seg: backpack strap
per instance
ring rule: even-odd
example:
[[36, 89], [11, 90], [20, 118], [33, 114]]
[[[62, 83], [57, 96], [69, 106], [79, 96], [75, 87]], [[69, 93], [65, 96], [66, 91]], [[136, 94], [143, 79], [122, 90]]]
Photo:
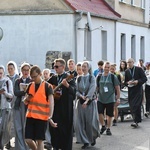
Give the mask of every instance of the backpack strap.
[[[80, 75], [77, 79], [77, 83], [79, 83], [81, 81], [81, 77]], [[92, 75], [90, 75], [89, 78], [89, 83], [91, 83], [92, 77]], [[85, 93], [85, 95], [86, 95], [89, 89], [89, 87]], [[80, 92], [81, 92], [81, 91], [80, 90]]]
[[79, 83], [81, 81], [81, 77], [80, 75], [77, 79], [77, 83]]
[[46, 99], [48, 102], [48, 96], [49, 96], [47, 91], [49, 87], [49, 85], [46, 81], [45, 83], [45, 89]]
[[113, 85], [114, 89], [115, 88], [114, 79], [114, 74], [111, 74], [111, 78]]
[[9, 84], [7, 79], [6, 83], [8, 94], [9, 92]]
[[99, 89], [99, 82], [101, 78], [102, 74], [99, 74], [96, 79], [96, 84]]

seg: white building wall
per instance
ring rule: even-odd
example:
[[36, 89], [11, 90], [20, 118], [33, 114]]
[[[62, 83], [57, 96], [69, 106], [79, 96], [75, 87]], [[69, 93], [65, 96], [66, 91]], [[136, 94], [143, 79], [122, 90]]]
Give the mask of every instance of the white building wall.
[[66, 52], [71, 51], [72, 52], [72, 56], [74, 56], [74, 22], [73, 15], [71, 14], [64, 14], [60, 15], [20, 15], [13, 16], [15, 15], [5, 16], [0, 16], [0, 26], [3, 30], [4, 35], [2, 40], [0, 42], [0, 64], [6, 65], [6, 64], [9, 60], [13, 60], [19, 65], [24, 61], [30, 62], [31, 64], [35, 64], [39, 65], [42, 69], [45, 67], [45, 60], [46, 52], [54, 50], [55, 51], [61, 51], [63, 52], [68, 51]]
[[131, 56], [131, 35], [135, 35], [136, 37], [136, 64], [137, 62], [140, 58], [141, 57], [140, 54], [140, 39], [142, 35], [145, 39], [145, 61], [150, 61], [150, 55], [149, 51], [150, 47], [149, 43], [150, 39], [150, 30], [149, 28], [136, 26], [123, 23], [117, 22], [116, 25], [116, 52], [117, 50], [116, 57], [116, 63], [119, 64], [121, 59], [121, 51], [120, 53], [121, 47], [121, 43], [120, 45], [121, 37], [121, 33], [127, 34], [126, 35], [126, 59], [130, 58]]
[[[114, 64], [115, 46], [114, 42], [115, 40], [115, 22], [112, 20], [110, 20], [94, 17], [91, 18], [92, 22], [92, 27], [93, 31], [92, 32], [92, 51], [91, 62], [93, 70], [95, 70], [97, 67], [97, 62], [100, 60], [102, 60], [101, 37], [101, 31], [107, 31], [107, 61], [113, 62]], [[84, 30], [78, 30], [77, 33], [77, 60], [78, 62], [83, 61], [84, 57]], [[86, 16], [83, 16], [81, 20], [78, 23], [78, 28], [84, 28], [86, 23], [87, 23], [87, 19]], [[103, 28], [96, 29], [97, 28], [101, 26], [103, 26]], [[95, 28], [96, 30], [94, 30]], [[105, 59], [104, 61], [106, 61]]]

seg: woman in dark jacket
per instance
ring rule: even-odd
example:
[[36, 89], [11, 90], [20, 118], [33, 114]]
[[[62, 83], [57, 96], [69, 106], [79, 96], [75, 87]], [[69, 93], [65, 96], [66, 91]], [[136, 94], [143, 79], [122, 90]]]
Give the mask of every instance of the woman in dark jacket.
[[24, 140], [24, 134], [25, 118], [26, 107], [25, 105], [22, 101], [25, 95], [26, 87], [31, 81], [30, 77], [29, 76], [30, 68], [30, 64], [26, 63], [23, 63], [21, 66], [21, 70], [22, 76], [15, 81], [14, 92], [16, 98], [14, 106], [14, 117], [15, 133], [15, 150], [26, 150], [28, 149]]

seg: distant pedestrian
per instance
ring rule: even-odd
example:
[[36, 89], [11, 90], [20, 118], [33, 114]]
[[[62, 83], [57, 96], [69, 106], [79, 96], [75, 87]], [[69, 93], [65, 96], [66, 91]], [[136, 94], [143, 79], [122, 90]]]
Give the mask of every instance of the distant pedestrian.
[[[113, 124], [111, 125], [116, 126], [117, 126], [118, 114], [118, 105], [120, 104], [119, 101], [116, 100], [115, 104], [114, 105], [114, 115]], [[116, 75], [117, 78], [120, 86], [121, 88], [121, 76], [119, 72], [117, 74], [116, 69], [116, 65], [115, 64], [111, 64], [110, 67], [110, 72], [115, 75]], [[117, 92], [115, 89], [115, 94], [117, 94]]]
[[73, 75], [75, 80], [76, 80], [77, 74], [75, 61], [72, 59], [70, 59], [67, 61], [67, 65], [69, 70], [70, 71], [66, 72]]
[[76, 65], [77, 76], [79, 76], [83, 74], [82, 69], [82, 63], [80, 62], [79, 61]]
[[43, 69], [42, 73], [42, 77], [44, 81], [48, 81], [50, 77], [51, 71], [50, 69], [46, 68], [44, 69]]
[[103, 71], [103, 66], [104, 62], [102, 61], [100, 61], [96, 64], [98, 65], [98, 69], [94, 70], [93, 74], [94, 74], [95, 77], [100, 74], [102, 74], [104, 70]]
[[124, 86], [125, 75], [125, 71], [127, 68], [127, 62], [125, 60], [121, 60], [120, 63], [120, 65], [118, 73], [120, 74], [121, 80], [121, 89], [124, 88], [125, 84]]
[[145, 115], [148, 119], [150, 112], [150, 62], [147, 62], [146, 65], [146, 69], [145, 73], [147, 78], [147, 80], [145, 84], [145, 91], [146, 105], [146, 110]]
[[[44, 148], [49, 149], [51, 149], [52, 148], [51, 143], [50, 129], [49, 125], [50, 127], [50, 123], [48, 121], [47, 123], [47, 127], [45, 135]], [[43, 68], [42, 75], [43, 80], [48, 82], [50, 78], [51, 70], [47, 68], [45, 68], [44, 70]]]
[[144, 60], [143, 59], [139, 59], [138, 63], [138, 67], [141, 67], [145, 72], [146, 68], [144, 65]]

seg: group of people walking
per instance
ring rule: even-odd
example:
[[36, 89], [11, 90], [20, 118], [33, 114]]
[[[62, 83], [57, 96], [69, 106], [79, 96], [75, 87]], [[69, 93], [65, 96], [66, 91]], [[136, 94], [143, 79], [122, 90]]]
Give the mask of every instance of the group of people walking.
[[[52, 146], [54, 150], [72, 150], [73, 136], [74, 134], [76, 137], [76, 143], [83, 144], [81, 149], [85, 149], [89, 146], [94, 146], [98, 137], [106, 131], [106, 135], [113, 135], [110, 129], [112, 124], [117, 125], [118, 114], [117, 107], [120, 102], [120, 89], [128, 85], [128, 98], [134, 122], [130, 125], [136, 128], [141, 120], [141, 106], [143, 98], [143, 84], [147, 82], [145, 90], [147, 102], [146, 105], [146, 115], [148, 118], [150, 105], [150, 98], [148, 90], [150, 85], [149, 80], [149, 69], [150, 63], [148, 64], [146, 74], [142, 67], [138, 67], [134, 65], [134, 60], [131, 58], [127, 61], [120, 61], [120, 68], [118, 72], [116, 72], [116, 65], [109, 62], [98, 61], [98, 68], [93, 73], [90, 62], [86, 61], [75, 63], [74, 59], [69, 59], [66, 64], [65, 60], [61, 58], [54, 60], [53, 65], [56, 73], [52, 73], [47, 68], [42, 71], [36, 64], [32, 66], [28, 63], [22, 63], [20, 70], [20, 76], [17, 71], [17, 65], [12, 61], [8, 62], [7, 67], [8, 76], [6, 74], [5, 67], [1, 65], [0, 68], [0, 149], [4, 148], [5, 145], [8, 149], [11, 147], [10, 142], [11, 137], [15, 137], [15, 150], [26, 150], [30, 149], [35, 150], [44, 150], [44, 145], [43, 141], [45, 140]], [[67, 65], [69, 71], [65, 71]]]

